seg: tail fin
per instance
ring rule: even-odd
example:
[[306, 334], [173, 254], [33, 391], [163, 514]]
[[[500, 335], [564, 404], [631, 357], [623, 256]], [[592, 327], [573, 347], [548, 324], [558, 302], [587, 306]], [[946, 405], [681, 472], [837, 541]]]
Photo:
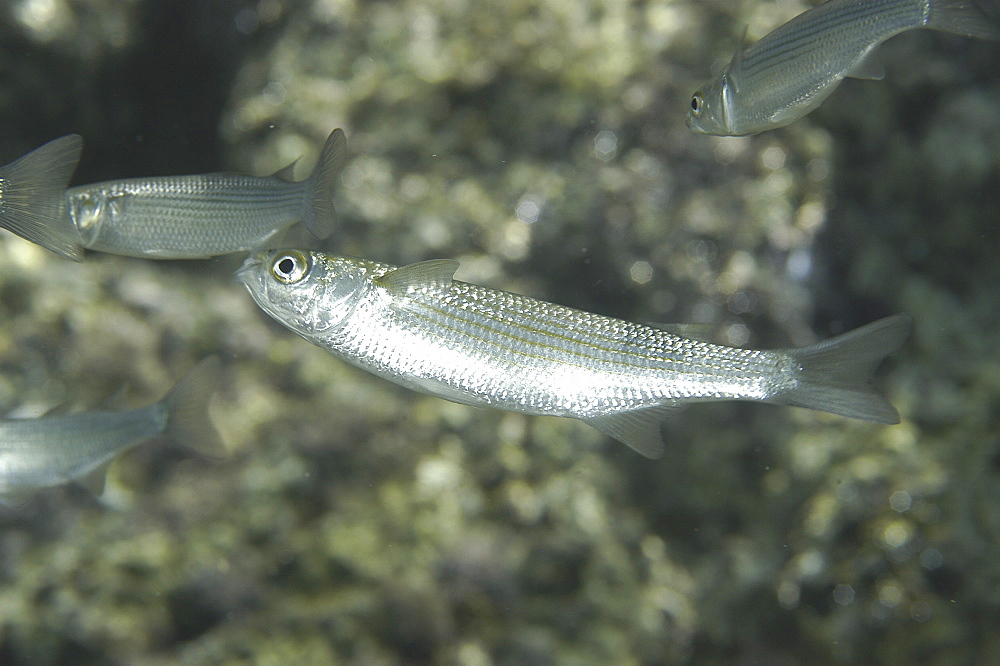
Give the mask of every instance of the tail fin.
[[210, 457], [224, 457], [227, 452], [224, 444], [208, 413], [209, 400], [217, 387], [220, 363], [217, 357], [209, 357], [200, 362], [192, 371], [173, 388], [163, 401], [168, 413], [165, 436], [176, 442], [194, 449]]
[[26, 239], [74, 261], [82, 260], [79, 233], [68, 216], [65, 206], [65, 190], [78, 162], [82, 148], [82, 139], [79, 135], [71, 134], [49, 142], [0, 169], [0, 226]]
[[899, 413], [885, 398], [874, 392], [870, 384], [871, 376], [878, 364], [901, 345], [910, 333], [911, 321], [907, 315], [894, 315], [874, 322], [857, 329], [811, 346], [784, 351], [800, 363], [801, 373], [797, 387], [776, 397], [773, 401], [832, 413], [854, 418], [888, 424], [899, 423]]
[[926, 22], [926, 27], [937, 30], [970, 37], [993, 40], [1000, 40], [1000, 16], [988, 14], [977, 0], [929, 0], [928, 5], [928, 16]]
[[333, 194], [337, 179], [346, 159], [346, 141], [343, 131], [338, 128], [330, 134], [324, 146], [317, 164], [309, 180], [308, 197], [309, 201], [302, 220], [309, 231], [318, 238], [326, 238], [334, 229], [336, 222], [336, 213], [333, 202]]

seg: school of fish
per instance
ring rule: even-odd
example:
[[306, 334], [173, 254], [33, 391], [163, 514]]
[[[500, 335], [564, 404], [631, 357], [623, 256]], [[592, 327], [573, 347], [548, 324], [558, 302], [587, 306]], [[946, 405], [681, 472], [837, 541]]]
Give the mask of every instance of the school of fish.
[[[328, 137], [313, 173], [303, 180], [293, 180], [294, 163], [266, 178], [224, 173], [127, 179], [68, 187], [84, 144], [75, 133], [50, 141], [0, 169], [0, 226], [65, 258], [80, 262], [86, 250], [153, 259], [194, 259], [241, 252], [251, 253], [237, 274], [257, 306], [288, 329], [351, 364], [411, 389], [467, 405], [579, 419], [644, 455], [655, 458], [663, 452], [662, 420], [677, 406], [696, 401], [748, 400], [798, 406], [888, 425], [900, 421], [896, 409], [870, 386], [874, 369], [909, 336], [910, 318], [899, 313], [812, 346], [777, 350], [739, 349], [688, 338], [667, 329], [630, 323], [456, 280], [457, 260], [433, 259], [402, 267], [308, 250], [271, 248], [289, 226], [300, 221], [316, 238], [324, 239], [336, 228], [335, 191], [347, 155], [344, 132], [336, 128]], [[984, 39], [1000, 39], [995, 7], [970, 0], [831, 0], [790, 20], [748, 47], [741, 42], [727, 67], [693, 95], [686, 122], [694, 132], [727, 136], [753, 134], [790, 124], [819, 106], [846, 77], [875, 79], [883, 77], [877, 46], [897, 33], [924, 28]], [[219, 370], [218, 359], [205, 359], [160, 402], [136, 409], [0, 420], [0, 503], [18, 505], [41, 489], [76, 481], [100, 493], [106, 467], [118, 454], [153, 437], [173, 440], [215, 456], [225, 449], [207, 411]]]

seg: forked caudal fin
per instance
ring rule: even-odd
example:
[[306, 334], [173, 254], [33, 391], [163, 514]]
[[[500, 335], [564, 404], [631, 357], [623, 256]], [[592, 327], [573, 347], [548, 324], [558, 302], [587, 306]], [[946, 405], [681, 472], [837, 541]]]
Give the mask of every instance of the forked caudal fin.
[[79, 233], [68, 216], [65, 200], [65, 190], [78, 162], [82, 148], [82, 138], [74, 133], [49, 142], [0, 169], [0, 226], [28, 240], [74, 261], [82, 260]]
[[795, 388], [775, 397], [772, 402], [809, 408], [858, 419], [893, 425], [899, 422], [898, 412], [885, 398], [874, 391], [871, 385], [872, 373], [884, 358], [901, 346], [909, 334], [911, 326], [910, 316], [894, 315], [813, 345], [784, 351], [800, 364], [801, 374]]
[[[809, 408], [853, 418], [888, 424], [899, 423], [899, 415], [893, 406], [883, 397], [874, 391], [871, 385], [872, 374], [881, 361], [900, 346], [909, 334], [911, 321], [907, 315], [894, 315], [811, 346], [782, 351], [798, 363], [800, 373], [795, 387], [771, 398], [769, 402]], [[642, 455], [651, 458], [661, 457], [664, 448], [662, 423], [678, 403], [666, 403], [640, 409], [581, 419], [609, 436], [626, 444]]]
[[306, 208], [302, 221], [308, 230], [317, 237], [323, 239], [330, 235], [336, 226], [336, 213], [333, 202], [333, 195], [337, 180], [346, 158], [346, 140], [343, 131], [338, 128], [330, 134], [323, 148], [318, 162], [309, 180]]
[[[1000, 40], [1000, 18], [997, 14], [997, 3], [978, 0], [928, 0], [926, 27], [937, 30], [970, 37], [993, 40]], [[988, 13], [984, 7], [989, 7], [992, 13]]]
[[177, 384], [163, 400], [167, 413], [167, 424], [165, 436], [176, 443], [191, 448], [211, 457], [222, 457], [226, 455], [226, 448], [208, 413], [208, 403], [217, 386], [220, 367], [219, 358], [209, 357], [200, 362], [186, 377]]

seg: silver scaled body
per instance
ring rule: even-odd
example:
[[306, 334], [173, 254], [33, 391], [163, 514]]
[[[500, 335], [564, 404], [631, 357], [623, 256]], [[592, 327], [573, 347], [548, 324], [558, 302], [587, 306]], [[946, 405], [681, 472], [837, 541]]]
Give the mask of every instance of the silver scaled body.
[[129, 256], [160, 258], [198, 258], [264, 247], [270, 239], [303, 216], [307, 182], [286, 182], [274, 177], [254, 177], [235, 174], [212, 174], [120, 180], [70, 188], [66, 194], [70, 216], [80, 233], [82, 246], [88, 249]]
[[[652, 457], [663, 447], [659, 428], [667, 408], [695, 400], [758, 400], [810, 406], [877, 421], [894, 422], [899, 416], [885, 400], [863, 387], [864, 400], [848, 401], [840, 408], [822, 390], [810, 404], [813, 378], [793, 352], [738, 349], [690, 339], [662, 330], [552, 304], [522, 296], [452, 280], [459, 263], [449, 260], [434, 260], [399, 268], [381, 263], [289, 249], [250, 257], [238, 274], [259, 306], [287, 328], [348, 362], [406, 387], [461, 403], [527, 413], [578, 418]], [[909, 324], [904, 317], [876, 330], [874, 357], [866, 353], [863, 385], [872, 367], [904, 338]]]
[[333, 230], [337, 221], [332, 196], [346, 156], [346, 139], [339, 128], [329, 135], [313, 173], [303, 181], [292, 181], [294, 163], [267, 178], [230, 173], [216, 173], [117, 180], [66, 188], [82, 151], [82, 138], [73, 134], [52, 141], [0, 169], [0, 226], [70, 259], [81, 260], [83, 248], [121, 255], [160, 259], [192, 259], [260, 249], [298, 220], [315, 236], [325, 239]]

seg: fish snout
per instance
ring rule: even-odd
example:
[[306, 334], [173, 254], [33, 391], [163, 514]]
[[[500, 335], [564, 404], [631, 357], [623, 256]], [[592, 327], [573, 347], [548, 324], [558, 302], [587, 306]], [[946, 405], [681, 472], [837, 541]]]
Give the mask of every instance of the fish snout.
[[249, 286], [250, 281], [253, 280], [253, 275], [257, 273], [257, 269], [263, 262], [263, 255], [259, 254], [255, 254], [248, 257], [239, 269], [235, 273], [237, 279], [244, 284]]

